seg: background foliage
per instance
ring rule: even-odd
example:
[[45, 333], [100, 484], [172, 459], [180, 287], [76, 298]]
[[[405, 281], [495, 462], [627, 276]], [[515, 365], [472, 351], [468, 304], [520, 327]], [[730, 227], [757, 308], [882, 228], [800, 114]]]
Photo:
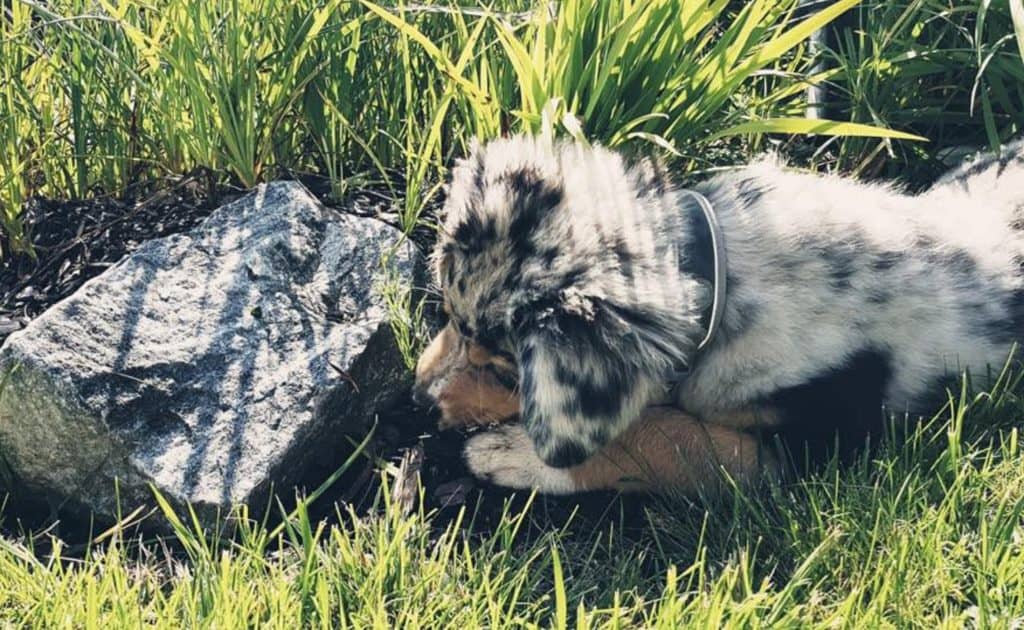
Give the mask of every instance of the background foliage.
[[[797, 11], [797, 0], [699, 1], [656, 0], [531, 2], [507, 0], [486, 6], [473, 2], [383, 6], [364, 0], [152, 0], [13, 0], [4, 4], [0, 28], [0, 209], [11, 249], [26, 250], [19, 219], [23, 202], [32, 195], [66, 198], [103, 194], [138, 195], [184, 174], [205, 173], [210, 184], [227, 182], [246, 187], [269, 178], [307, 172], [328, 177], [338, 198], [354, 185], [385, 185], [401, 199], [409, 227], [443, 178], [444, 168], [472, 135], [486, 138], [510, 131], [569, 133], [611, 145], [646, 144], [677, 159], [680, 170], [704, 169], [741, 160], [763, 144], [762, 132], [887, 136], [827, 144], [801, 139], [808, 161], [871, 173], [933, 159], [939, 145], [997, 143], [1019, 133], [1023, 120], [1021, 49], [1006, 0], [867, 2], [840, 0]], [[829, 85], [827, 113], [836, 121], [873, 125], [874, 129], [805, 120], [804, 88], [810, 83]], [[805, 37], [829, 21], [835, 30], [820, 66], [809, 52]], [[905, 130], [933, 140], [928, 145], [890, 139]]]

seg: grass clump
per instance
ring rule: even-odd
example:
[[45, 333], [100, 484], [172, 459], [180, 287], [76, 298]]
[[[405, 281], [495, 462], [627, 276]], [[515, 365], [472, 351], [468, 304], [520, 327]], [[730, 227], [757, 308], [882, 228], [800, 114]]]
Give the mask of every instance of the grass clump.
[[[108, 194], [139, 194], [183, 174], [206, 173], [211, 192], [224, 182], [246, 187], [273, 177], [310, 173], [329, 178], [333, 197], [342, 198], [353, 185], [379, 184], [401, 198], [407, 229], [436, 194], [452, 155], [463, 151], [468, 137], [488, 138], [514, 131], [568, 134], [614, 146], [637, 144], [669, 156], [683, 172], [739, 161], [772, 133], [877, 138], [840, 143], [831, 158], [843, 169], [876, 174], [885, 163], [906, 164], [925, 155], [915, 139], [993, 145], [1020, 132], [1023, 20], [1014, 2], [911, 0], [896, 3], [838, 0], [800, 11], [798, 0], [603, 2], [597, 0], [392, 3], [346, 0], [233, 0], [224, 3], [57, 0], [12, 0], [0, 11], [0, 206], [9, 248], [27, 250], [20, 221], [23, 204], [32, 194], [61, 198]], [[805, 119], [807, 85], [829, 84], [828, 120]], [[837, 34], [823, 51], [808, 48], [807, 35], [827, 25]]]
[[829, 102], [830, 114], [846, 120], [898, 128], [930, 138], [931, 146], [850, 138], [836, 147], [839, 168], [867, 175], [906, 175], [907, 167], [927, 178], [944, 167], [936, 159], [935, 147], [986, 146], [996, 151], [1001, 143], [1020, 136], [1024, 129], [1024, 12], [1018, 2], [915, 0], [884, 2], [865, 1], [857, 11], [851, 12], [836, 24], [830, 48], [826, 51], [827, 65], [834, 68]]
[[[809, 35], [857, 4], [858, 0], [837, 1], [814, 13], [798, 18], [796, 1], [753, 1], [733, 13], [729, 2], [687, 3], [664, 1], [619, 3], [563, 2], [557, 16], [542, 14], [519, 33], [507, 26], [498, 30], [499, 41], [515, 72], [520, 115], [528, 131], [543, 132], [544, 110], [552, 107], [568, 133], [617, 147], [633, 139], [648, 140], [676, 155], [685, 150], [692, 160], [720, 137], [771, 132], [800, 133], [880, 134], [906, 138], [902, 133], [802, 119], [802, 90], [811, 81], [804, 46]], [[765, 72], [777, 72], [786, 79], [757, 83], [762, 91], [752, 90], [753, 78]], [[798, 117], [770, 118], [779, 113], [796, 113]]]

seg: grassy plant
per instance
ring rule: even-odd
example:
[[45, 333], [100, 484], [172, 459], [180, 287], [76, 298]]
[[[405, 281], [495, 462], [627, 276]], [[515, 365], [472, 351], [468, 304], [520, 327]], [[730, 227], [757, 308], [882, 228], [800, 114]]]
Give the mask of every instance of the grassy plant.
[[[1017, 4], [982, 1], [952, 5], [940, 0], [858, 5], [856, 0], [832, 2], [808, 17], [796, 17], [796, 1], [712, 2], [566, 0], [559, 3], [507, 1], [466, 11], [453, 2], [417, 4], [304, 0], [234, 0], [230, 2], [103, 0], [98, 5], [80, 0], [12, 0], [0, 19], [0, 186], [8, 245], [24, 249], [19, 221], [23, 200], [34, 194], [63, 197], [115, 192], [203, 168], [216, 180], [229, 179], [243, 186], [296, 170], [328, 176], [335, 197], [343, 198], [350, 182], [382, 181], [403, 198], [406, 228], [414, 224], [423, 206], [436, 194], [447, 164], [470, 136], [488, 137], [514, 130], [566, 132], [611, 145], [645, 142], [684, 156], [684, 169], [739, 159], [766, 133], [884, 136], [884, 140], [843, 141], [838, 152], [842, 168], [871, 172], [879, 157], [919, 160], [924, 149], [892, 141], [905, 129], [945, 144], [970, 143], [984, 133], [991, 144], [1020, 132], [1022, 19]], [[844, 15], [860, 21], [840, 33], [830, 71], [811, 77], [806, 35]], [[802, 119], [804, 86], [832, 80], [834, 122]]]
[[343, 199], [351, 176], [348, 172], [355, 155], [363, 154], [382, 180], [387, 181], [387, 168], [373, 149], [377, 143], [374, 110], [365, 90], [368, 86], [360, 80], [360, 74], [368, 71], [367, 65], [374, 62], [372, 38], [376, 35], [363, 18], [350, 10], [343, 20], [325, 27], [325, 35], [316, 39], [313, 44], [316, 50], [307, 63], [313, 68], [322, 65], [322, 71], [313, 73], [313, 78], [306, 86], [302, 104], [302, 109], [308, 133], [315, 148], [318, 164], [331, 183], [332, 195], [335, 199]]
[[[422, 112], [422, 117], [406, 116], [401, 136], [405, 170], [405, 202], [404, 221], [407, 226], [413, 226], [423, 206], [439, 189], [441, 183], [436, 175], [443, 170], [444, 156], [442, 152], [443, 133], [448, 113], [457, 98], [474, 100], [477, 110], [488, 98], [462, 77], [475, 52], [477, 43], [486, 25], [485, 21], [478, 19], [471, 32], [464, 16], [455, 9], [444, 13], [452, 20], [455, 28], [451, 36], [431, 37], [415, 24], [405, 20], [401, 6], [397, 14], [386, 8], [364, 0], [363, 5], [383, 22], [396, 27], [398, 54], [403, 71], [400, 76], [404, 79], [401, 90], [405, 104], [414, 111]], [[425, 84], [415, 80], [417, 76], [430, 76], [431, 72], [419, 67], [426, 64], [436, 65], [443, 80]]]
[[[16, 0], [3, 8], [0, 36], [0, 120], [4, 214], [9, 235], [17, 238], [17, 218], [26, 195], [83, 196], [97, 192], [120, 193], [133, 184], [202, 168], [244, 186], [293, 170], [327, 173], [340, 196], [349, 175], [404, 173], [420, 154], [431, 153], [431, 181], [440, 163], [436, 130], [420, 138], [420, 130], [434, 130], [445, 115], [436, 108], [444, 95], [444, 77], [418, 47], [406, 46], [396, 65], [395, 51], [403, 49], [402, 36], [357, 3], [338, 0], [322, 3], [313, 1], [239, 0], [227, 3], [199, 3], [180, 0], [162, 0], [153, 6], [129, 0], [91, 2], [68, 0], [43, 4], [28, 0]], [[418, 20], [425, 32], [441, 35], [451, 21], [450, 14], [421, 13]]]
[[[802, 86], [799, 75], [792, 81], [778, 83], [775, 90], [754, 99], [748, 87], [755, 74], [776, 68], [816, 30], [857, 4], [859, 0], [841, 0], [801, 21], [793, 20], [796, 2], [750, 1], [732, 15], [729, 2], [683, 3], [671, 1], [604, 3], [591, 0], [560, 2], [557, 16], [541, 12], [526, 27], [518, 30], [504, 24], [497, 33], [516, 75], [519, 106], [517, 113], [527, 129], [540, 132], [543, 110], [554, 101], [562, 111], [554, 118], [579, 122], [581, 134], [616, 147], [630, 139], [649, 140], [674, 152], [697, 156], [708, 144], [723, 136], [769, 132], [858, 134], [870, 131], [856, 126], [836, 127], [828, 121], [787, 120], [746, 120], [754, 110], [773, 112], [801, 93], [792, 86]], [[734, 101], [741, 93], [753, 101], [740, 108]]]
[[579, 124], [578, 134], [613, 145], [640, 138], [695, 155], [716, 142], [715, 133], [801, 132], [864, 133], [866, 128], [770, 119], [799, 109], [805, 58], [800, 45], [807, 33], [857, 2], [841, 0], [808, 20], [793, 20], [794, 0], [753, 2], [735, 13], [725, 1], [702, 3], [573, 0], [557, 3], [508, 1], [466, 12], [453, 2], [387, 6], [369, 1], [325, 0], [234, 0], [224, 3], [163, 0], [148, 4], [134, 0], [11, 1], [4, 6], [0, 38], [0, 132], [4, 223], [11, 245], [22, 247], [18, 218], [25, 198], [34, 194], [61, 197], [123, 192], [141, 183], [148, 189], [161, 178], [203, 169], [214, 179], [244, 186], [296, 170], [329, 176], [335, 197], [343, 197], [349, 181], [381, 180], [402, 196], [407, 228], [437, 191], [447, 163], [469, 136], [491, 137], [512, 129], [538, 130], [546, 110], [550, 120]]
[[338, 0], [321, 5], [270, 2], [262, 0], [235, 0], [227, 4], [168, 1], [160, 12], [129, 23], [127, 13], [119, 12], [119, 24], [149, 59], [146, 80], [157, 89], [158, 119], [175, 125], [167, 132], [177, 139], [178, 150], [199, 165], [215, 170], [226, 170], [247, 188], [262, 180], [274, 165], [294, 161], [305, 131], [296, 115], [298, 105], [312, 82], [321, 77], [324, 49], [317, 45], [330, 20], [340, 22], [334, 35], [340, 41], [346, 41], [358, 16], [345, 15]]
[[[852, 19], [838, 30], [829, 61], [838, 71], [833, 78], [831, 107], [843, 118], [869, 124], [890, 125], [926, 136], [940, 147], [987, 144], [993, 147], [1024, 132], [1024, 68], [1010, 7], [1017, 13], [1018, 34], [1021, 21], [1019, 3], [982, 0], [952, 3], [941, 0], [907, 0], [899, 2], [867, 2], [851, 14]], [[935, 161], [935, 149], [887, 141], [850, 141], [836, 145], [840, 168], [872, 175], [899, 170], [906, 178], [908, 166], [916, 171], [942, 169]], [[927, 179], [928, 171], [923, 178], [912, 175], [908, 179]]]

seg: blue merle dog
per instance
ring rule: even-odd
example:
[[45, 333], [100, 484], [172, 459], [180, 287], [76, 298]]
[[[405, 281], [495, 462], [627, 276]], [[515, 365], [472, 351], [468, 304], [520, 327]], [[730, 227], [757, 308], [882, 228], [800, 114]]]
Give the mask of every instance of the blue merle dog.
[[[499, 484], [559, 492], [605, 487], [662, 484], [690, 487], [721, 465], [740, 478], [755, 479], [776, 465], [757, 444], [765, 432], [807, 439], [865, 435], [888, 413], [934, 412], [942, 382], [963, 372], [1004, 364], [1012, 344], [1024, 335], [1024, 144], [1018, 143], [952, 171], [924, 193], [911, 196], [889, 186], [788, 170], [772, 157], [714, 177], [688, 192], [673, 184], [663, 168], [647, 159], [629, 160], [608, 149], [520, 136], [475, 146], [454, 170], [433, 263], [450, 322], [422, 356], [417, 372], [417, 395], [441, 407], [447, 425], [521, 418], [478, 434], [467, 442], [466, 458], [472, 471]], [[701, 470], [687, 469], [687, 460], [701, 460]]]

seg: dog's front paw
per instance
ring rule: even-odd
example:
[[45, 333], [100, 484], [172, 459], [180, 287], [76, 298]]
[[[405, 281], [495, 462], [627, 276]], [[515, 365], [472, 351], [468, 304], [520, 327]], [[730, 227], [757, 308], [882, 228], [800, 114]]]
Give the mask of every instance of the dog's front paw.
[[476, 477], [499, 486], [521, 489], [535, 489], [539, 492], [550, 494], [570, 494], [580, 490], [567, 469], [559, 469], [548, 466], [538, 457], [528, 436], [520, 423], [494, 427], [469, 439], [464, 450], [464, 456], [468, 467]]

